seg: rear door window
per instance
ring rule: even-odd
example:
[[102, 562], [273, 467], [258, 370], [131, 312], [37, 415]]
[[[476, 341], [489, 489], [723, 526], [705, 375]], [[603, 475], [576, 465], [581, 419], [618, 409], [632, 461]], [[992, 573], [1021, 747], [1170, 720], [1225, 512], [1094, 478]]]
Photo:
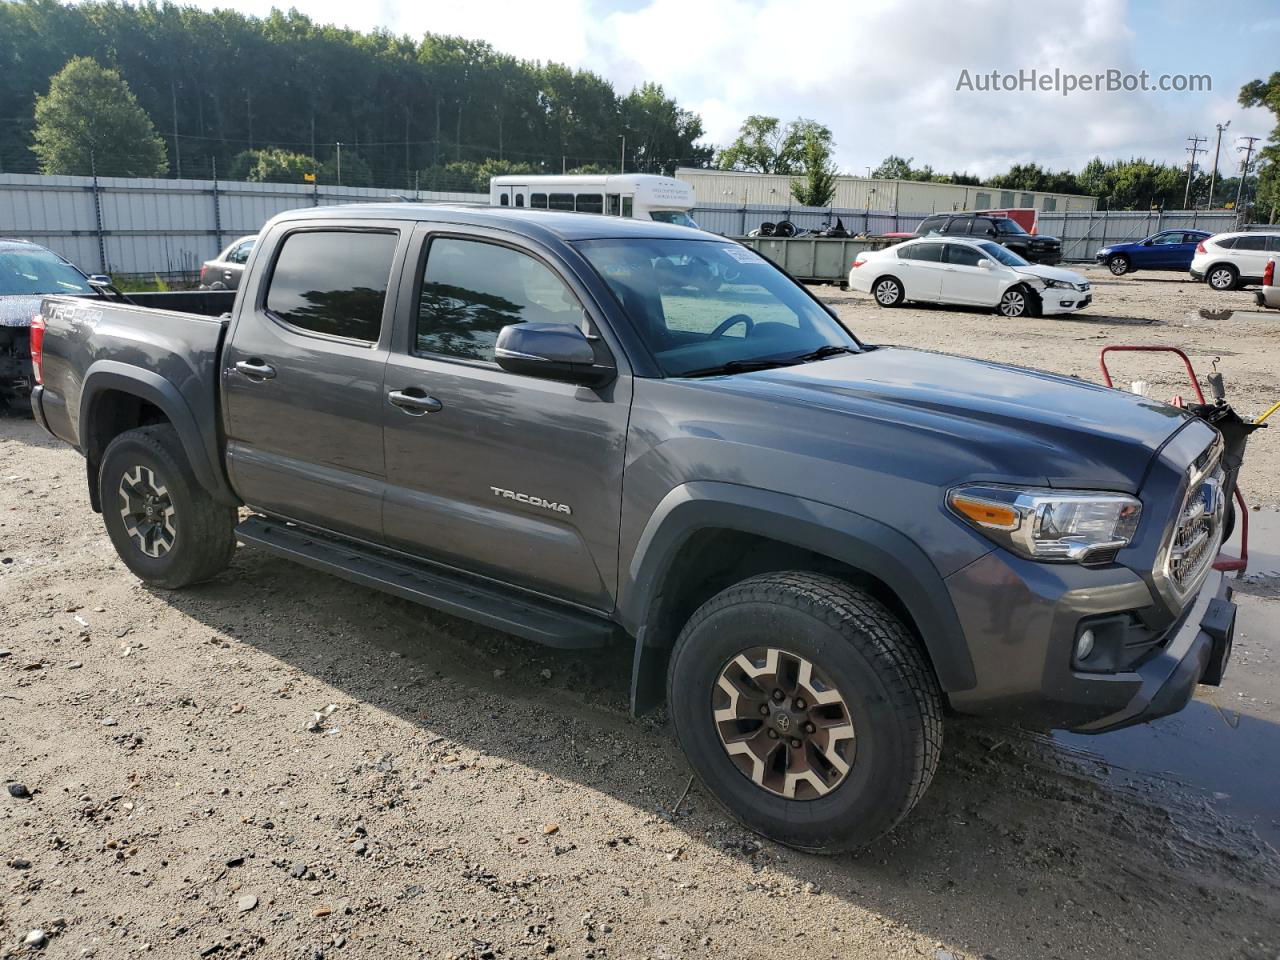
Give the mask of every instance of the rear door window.
[[916, 261], [937, 262], [941, 261], [944, 244], [933, 242], [922, 242], [898, 249], [898, 259], [907, 259]]
[[1238, 237], [1234, 245], [1234, 249], [1246, 251], [1261, 251], [1267, 249], [1267, 237], [1262, 235], [1245, 236]]
[[398, 238], [396, 232], [319, 230], [293, 232], [284, 238], [275, 262], [265, 300], [265, 308], [275, 319], [306, 332], [373, 343], [379, 340], [387, 289]]
[[946, 228], [945, 233], [952, 235], [969, 233], [971, 227], [974, 221], [974, 217], [956, 217], [951, 219]]

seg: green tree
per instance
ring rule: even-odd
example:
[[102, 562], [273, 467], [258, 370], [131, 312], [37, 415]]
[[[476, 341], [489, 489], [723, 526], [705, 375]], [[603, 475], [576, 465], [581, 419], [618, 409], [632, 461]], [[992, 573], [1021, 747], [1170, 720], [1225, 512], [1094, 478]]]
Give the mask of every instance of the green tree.
[[834, 197], [838, 170], [831, 158], [832, 146], [829, 137], [824, 139], [818, 132], [812, 130], [805, 140], [800, 153], [800, 162], [804, 178], [792, 181], [791, 192], [796, 201], [804, 206], [821, 207], [830, 205]]
[[1271, 111], [1277, 122], [1270, 135], [1266, 145], [1260, 151], [1257, 162], [1256, 203], [1257, 216], [1266, 218], [1268, 223], [1280, 222], [1280, 72], [1273, 72], [1267, 80], [1258, 79], [1244, 85], [1239, 95], [1239, 105], [1246, 107], [1262, 107]]
[[815, 121], [803, 118], [784, 124], [778, 118], [754, 114], [744, 121], [738, 136], [730, 146], [721, 151], [716, 159], [718, 168], [780, 174], [792, 174], [801, 172], [806, 145], [813, 141], [825, 144], [829, 151], [832, 144], [832, 133], [827, 127]]
[[311, 156], [276, 148], [245, 151], [235, 157], [227, 174], [227, 179], [254, 182], [301, 183], [305, 181], [305, 174], [319, 174], [321, 165]]
[[42, 174], [67, 174], [147, 177], [165, 175], [168, 166], [165, 144], [156, 133], [154, 125], [118, 72], [105, 68], [89, 57], [73, 57], [50, 81], [48, 94], [36, 98], [33, 150], [39, 159]]
[[913, 170], [911, 165], [913, 158], [906, 158], [896, 155], [889, 155], [872, 172], [872, 177], [880, 179], [887, 179], [908, 180], [913, 179]]

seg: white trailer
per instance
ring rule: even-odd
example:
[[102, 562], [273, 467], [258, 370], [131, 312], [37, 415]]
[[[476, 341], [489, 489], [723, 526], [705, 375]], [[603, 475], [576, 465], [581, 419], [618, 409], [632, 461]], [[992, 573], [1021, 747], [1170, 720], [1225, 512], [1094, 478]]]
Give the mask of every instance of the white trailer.
[[492, 178], [490, 184], [490, 205], [598, 214], [657, 221], [697, 227], [689, 213], [694, 205], [694, 189], [683, 181], [655, 175], [626, 174], [622, 175], [580, 175], [546, 176], [506, 175]]

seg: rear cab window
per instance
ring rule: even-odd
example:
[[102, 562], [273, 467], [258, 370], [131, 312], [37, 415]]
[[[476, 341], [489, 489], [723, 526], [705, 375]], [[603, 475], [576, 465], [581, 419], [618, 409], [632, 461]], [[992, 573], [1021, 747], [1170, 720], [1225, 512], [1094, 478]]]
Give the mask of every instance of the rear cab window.
[[266, 312], [275, 320], [302, 333], [373, 343], [379, 340], [391, 271], [399, 238], [395, 231], [327, 229], [300, 229], [286, 235], [280, 245], [263, 302]]

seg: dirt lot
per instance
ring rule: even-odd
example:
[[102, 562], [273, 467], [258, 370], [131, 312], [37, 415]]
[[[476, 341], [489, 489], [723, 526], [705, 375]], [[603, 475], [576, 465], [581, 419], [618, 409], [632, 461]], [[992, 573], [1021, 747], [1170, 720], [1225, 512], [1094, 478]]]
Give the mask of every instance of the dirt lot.
[[[117, 561], [85, 497], [82, 461], [27, 420], [0, 418], [0, 743], [0, 781], [27, 786], [31, 797], [0, 796], [0, 956], [25, 955], [28, 932], [44, 930], [48, 957], [372, 957], [902, 957], [949, 958], [1228, 957], [1273, 960], [1280, 954], [1280, 705], [1280, 577], [1255, 576], [1242, 597], [1236, 656], [1226, 687], [1203, 694], [1183, 715], [1103, 738], [1043, 737], [1000, 726], [952, 721], [936, 783], [906, 824], [865, 854], [827, 859], [798, 854], [746, 835], [696, 788], [660, 717], [635, 722], [626, 715], [626, 653], [553, 653], [246, 550], [215, 582], [176, 594], [145, 589]], [[1183, 282], [1098, 276], [1098, 305], [1076, 319], [1009, 323], [984, 314], [934, 310], [883, 311], [858, 296], [824, 290], [866, 339], [970, 353], [1094, 378], [1100, 344], [1142, 341], [1185, 345], [1199, 362], [1220, 355], [1233, 398], [1250, 414], [1280, 398], [1280, 314], [1202, 319], [1199, 307], [1246, 306], [1248, 294], [1217, 295]], [[1280, 436], [1256, 439], [1244, 481], [1251, 500], [1280, 502]], [[1280, 572], [1280, 521], [1271, 509], [1256, 514], [1259, 571]], [[1152, 379], [1158, 397], [1174, 393], [1176, 378], [1130, 358], [1123, 377]]]

